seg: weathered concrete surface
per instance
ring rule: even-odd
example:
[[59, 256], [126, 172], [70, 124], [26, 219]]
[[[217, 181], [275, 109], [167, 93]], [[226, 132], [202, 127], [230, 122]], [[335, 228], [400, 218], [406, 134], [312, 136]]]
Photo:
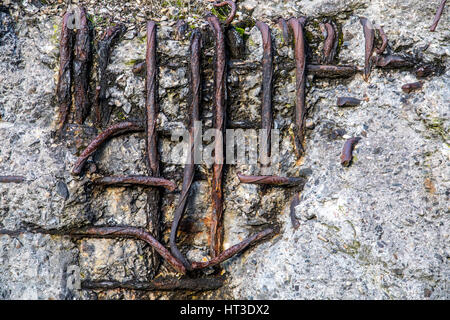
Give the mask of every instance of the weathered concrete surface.
[[[253, 22], [260, 18], [271, 26], [275, 50], [274, 125], [281, 133], [279, 164], [274, 173], [293, 176], [307, 173], [308, 179], [296, 211], [301, 223], [299, 230], [292, 229], [289, 217], [289, 203], [296, 190], [238, 184], [236, 171], [259, 175], [260, 169], [255, 165], [228, 165], [225, 175], [225, 248], [272, 223], [282, 226], [279, 235], [222, 264], [229, 279], [223, 289], [202, 295], [161, 293], [145, 294], [121, 290], [106, 292], [81, 291], [67, 287], [68, 267], [79, 268], [82, 279], [98, 279], [147, 281], [158, 275], [174, 274], [164, 262], [158, 269], [159, 260], [143, 243], [131, 240], [70, 239], [65, 237], [26, 233], [0, 236], [0, 295], [2, 299], [27, 298], [49, 299], [160, 298], [327, 299], [448, 299], [449, 171], [449, 49], [448, 7], [435, 33], [428, 31], [439, 1], [354, 0], [270, 1], [239, 1], [237, 19], [232, 23], [245, 32], [246, 53], [241, 57], [234, 57], [228, 72], [228, 116], [231, 121], [247, 120], [258, 123], [261, 91], [261, 37]], [[119, 137], [106, 144], [94, 158], [99, 172], [76, 177], [69, 175], [77, 156], [96, 132], [89, 117], [76, 144], [72, 138], [61, 142], [53, 136], [58, 115], [55, 94], [58, 59], [60, 18], [66, 7], [57, 1], [9, 1], [0, 14], [0, 175], [24, 175], [27, 183], [0, 185], [0, 229], [19, 230], [25, 223], [47, 228], [65, 228], [90, 224], [147, 226], [147, 192], [141, 188], [100, 188], [92, 185], [90, 179], [103, 174], [146, 174], [144, 134], [138, 133]], [[144, 119], [144, 77], [132, 74], [132, 64], [145, 58], [145, 20], [152, 17], [158, 20], [159, 92], [161, 112], [158, 121], [159, 128], [166, 133], [187, 124], [189, 39], [175, 40], [174, 24], [179, 17], [205, 31], [203, 62], [202, 117], [207, 128], [211, 127], [213, 74], [213, 43], [202, 15], [211, 8], [203, 1], [193, 1], [182, 8], [174, 1], [148, 1], [138, 4], [107, 1], [84, 1], [98, 37], [107, 25], [121, 21], [127, 25], [128, 31], [113, 52], [109, 69], [109, 102], [113, 109], [110, 124], [126, 119]], [[383, 26], [389, 38], [389, 51], [398, 54], [407, 54], [446, 70], [425, 79], [423, 91], [407, 94], [401, 92], [401, 85], [417, 80], [412, 70], [374, 70], [367, 84], [359, 73], [352, 78], [331, 80], [308, 77], [307, 86], [308, 126], [305, 157], [299, 161], [293, 156], [292, 123], [295, 101], [295, 76], [292, 47], [284, 44], [281, 32], [275, 25], [276, 17], [308, 16], [307, 33], [313, 61], [317, 59], [323, 41], [318, 24], [321, 18], [330, 17], [341, 29], [338, 63], [364, 65], [364, 38], [358, 17], [363, 16]], [[188, 204], [180, 239], [181, 250], [192, 260], [207, 258], [208, 227], [210, 208], [210, 169], [201, 164]], [[166, 134], [161, 143], [163, 176], [173, 180], [181, 187], [183, 167], [169, 163], [174, 144]], [[162, 242], [167, 244], [172, 215], [180, 193], [162, 192]], [[352, 166], [344, 169], [338, 161], [345, 138], [360, 135]], [[366, 100], [359, 107], [337, 108], [337, 96], [354, 96]]]

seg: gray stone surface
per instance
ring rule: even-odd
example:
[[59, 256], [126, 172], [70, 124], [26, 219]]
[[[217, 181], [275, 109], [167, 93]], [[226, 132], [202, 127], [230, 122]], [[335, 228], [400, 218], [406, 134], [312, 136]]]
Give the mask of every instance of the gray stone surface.
[[[428, 30], [435, 13], [437, 1], [354, 0], [274, 1], [247, 0], [238, 2], [238, 14], [233, 24], [245, 32], [246, 54], [230, 62], [228, 73], [228, 116], [231, 121], [260, 122], [261, 84], [261, 37], [253, 21], [262, 19], [271, 26], [275, 57], [274, 104], [274, 127], [280, 130], [279, 162], [272, 173], [287, 176], [307, 175], [308, 180], [295, 211], [301, 226], [293, 231], [289, 216], [290, 199], [298, 190], [239, 184], [236, 173], [260, 174], [258, 165], [228, 165], [224, 178], [225, 201], [225, 249], [269, 225], [280, 225], [280, 233], [222, 264], [227, 280], [223, 289], [202, 294], [182, 293], [140, 293], [124, 290], [103, 292], [72, 289], [68, 284], [70, 266], [78, 268], [82, 279], [97, 279], [147, 281], [158, 275], [174, 275], [172, 269], [158, 259], [146, 244], [132, 240], [94, 239], [73, 240], [66, 237], [27, 233], [0, 236], [0, 299], [132, 299], [181, 298], [298, 299], [448, 299], [450, 148], [448, 135], [450, 90], [448, 7], [435, 33]], [[55, 95], [58, 68], [60, 20], [66, 6], [58, 1], [11, 1], [0, 13], [0, 175], [24, 175], [28, 181], [21, 184], [0, 184], [0, 229], [18, 230], [27, 224], [47, 229], [61, 229], [91, 224], [147, 227], [147, 191], [142, 188], [103, 188], [92, 185], [91, 179], [104, 174], [146, 174], [144, 133], [137, 133], [112, 139], [93, 157], [98, 171], [75, 178], [69, 173], [79, 154], [97, 132], [90, 116], [82, 128], [71, 124], [68, 139], [61, 141], [54, 136], [58, 108]], [[175, 40], [174, 26], [178, 18], [184, 18], [191, 28], [202, 27], [204, 31], [203, 63], [202, 116], [206, 128], [211, 127], [213, 100], [213, 41], [202, 15], [212, 8], [203, 1], [144, 1], [140, 3], [104, 0], [100, 1], [78, 1], [86, 6], [95, 30], [96, 39], [107, 26], [119, 22], [125, 23], [129, 30], [113, 51], [109, 68], [108, 98], [112, 111], [110, 123], [144, 118], [144, 77], [132, 73], [132, 66], [145, 58], [145, 20], [152, 18], [157, 21], [160, 112], [157, 125], [161, 131], [162, 176], [174, 180], [181, 188], [183, 167], [169, 162], [175, 143], [167, 133], [187, 125], [189, 39]], [[369, 83], [364, 81], [360, 73], [349, 79], [319, 79], [309, 75], [307, 81], [308, 128], [305, 142], [306, 152], [302, 159], [296, 159], [293, 150], [293, 111], [295, 107], [295, 73], [292, 46], [284, 43], [276, 17], [309, 16], [306, 32], [313, 62], [320, 55], [322, 39], [318, 23], [322, 17], [331, 17], [341, 31], [337, 63], [364, 66], [364, 39], [359, 17], [364, 16], [383, 26], [389, 38], [389, 50], [393, 53], [410, 55], [445, 70], [424, 80], [423, 90], [406, 95], [401, 89], [402, 84], [417, 81], [412, 70], [373, 70]], [[211, 171], [206, 165], [199, 165], [179, 238], [180, 247], [190, 260], [207, 259]], [[163, 191], [162, 196], [161, 240], [166, 246], [179, 193]], [[339, 156], [344, 142], [350, 136], [360, 136], [351, 167], [341, 167]], [[365, 100], [359, 107], [337, 108], [337, 96], [353, 96]], [[95, 88], [95, 60], [90, 87]]]

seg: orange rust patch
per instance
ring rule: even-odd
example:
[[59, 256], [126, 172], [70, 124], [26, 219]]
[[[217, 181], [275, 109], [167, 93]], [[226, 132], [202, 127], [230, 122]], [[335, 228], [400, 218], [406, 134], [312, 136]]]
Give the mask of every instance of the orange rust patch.
[[430, 178], [426, 178], [424, 182], [425, 189], [429, 192], [429, 193], [434, 194], [436, 193], [436, 189], [434, 184]]

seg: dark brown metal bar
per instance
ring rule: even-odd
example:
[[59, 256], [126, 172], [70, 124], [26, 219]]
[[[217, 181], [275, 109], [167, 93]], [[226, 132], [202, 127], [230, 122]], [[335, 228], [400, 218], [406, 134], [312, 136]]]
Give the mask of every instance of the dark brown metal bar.
[[382, 26], [379, 27], [381, 28], [378, 28], [380, 35], [380, 36], [382, 40], [382, 44], [380, 48], [376, 48], [376, 51], [378, 55], [379, 55], [383, 54], [386, 49], [388, 44], [388, 40], [387, 35], [386, 35]]
[[[266, 131], [266, 150], [267, 160], [270, 160], [271, 150], [271, 132], [273, 124], [272, 104], [273, 78], [273, 66], [272, 43], [270, 30], [267, 24], [266, 24], [257, 20], [256, 25], [261, 32], [263, 43], [262, 75], [262, 93], [261, 116], [261, 128]], [[267, 167], [270, 163], [266, 163], [262, 166]]]
[[159, 176], [159, 160], [157, 147], [158, 145], [156, 128], [157, 114], [158, 116], [157, 95], [156, 78], [157, 74], [156, 63], [156, 23], [152, 21], [147, 21], [147, 42], [146, 65], [146, 128], [147, 144], [146, 142], [147, 159], [149, 171], [149, 175], [154, 176]]
[[362, 139], [359, 137], [355, 137], [348, 139], [345, 143], [340, 158], [341, 160], [341, 164], [346, 167], [348, 167], [351, 163], [353, 156], [353, 152], [354, 146]]
[[308, 74], [323, 78], [337, 78], [344, 77], [342, 78], [350, 77], [354, 75], [359, 71], [357, 67], [349, 65], [350, 66], [321, 65], [316, 65], [308, 64], [307, 67]]
[[107, 176], [98, 178], [93, 181], [95, 184], [107, 186], [127, 186], [134, 185], [156, 187], [161, 187], [165, 188], [170, 191], [174, 191], [176, 188], [176, 184], [169, 180], [162, 178], [153, 177], [145, 176]]
[[57, 98], [59, 106], [59, 114], [58, 133], [61, 134], [64, 127], [68, 120], [68, 117], [72, 101], [71, 90], [72, 67], [73, 53], [72, 54], [74, 35], [73, 30], [68, 25], [69, 21], [73, 18], [73, 14], [69, 11], [64, 14], [61, 27], [60, 46], [60, 63], [57, 88]]
[[207, 20], [214, 32], [215, 38], [216, 50], [214, 82], [214, 101], [215, 105], [214, 110], [214, 127], [223, 138], [216, 137], [215, 142], [215, 161], [213, 167], [212, 190], [212, 205], [213, 207], [211, 220], [210, 241], [210, 255], [215, 258], [221, 250], [223, 239], [223, 228], [222, 224], [223, 206], [223, 192], [222, 188], [223, 170], [223, 165], [224, 161], [223, 156], [224, 144], [223, 140], [224, 128], [226, 120], [226, 103], [225, 99], [226, 85], [226, 58], [224, 34], [218, 18], [213, 15], [207, 15]]
[[0, 183], [20, 183], [26, 181], [26, 178], [22, 176], [0, 176]]
[[74, 83], [75, 118], [75, 123], [82, 125], [89, 112], [89, 98], [88, 94], [89, 84], [89, 65], [91, 61], [92, 48], [90, 32], [85, 8], [80, 8], [79, 11], [80, 15], [79, 26], [77, 26], [77, 30], [75, 38], [74, 55], [73, 63]]
[[178, 278], [172, 277], [158, 278], [149, 282], [142, 282], [132, 281], [122, 282], [106, 280], [92, 281], [88, 281], [86, 280], [81, 282], [81, 288], [91, 290], [103, 290], [122, 289], [146, 291], [178, 291], [182, 290], [191, 291], [204, 291], [215, 290], [223, 286], [225, 280], [225, 276], [217, 276], [215, 277], [193, 278]]
[[328, 22], [324, 24], [325, 31], [326, 29], [327, 36], [325, 40], [323, 51], [323, 61], [328, 64], [329, 64], [333, 61], [336, 50], [335, 51], [336, 45], [336, 32], [332, 24]]
[[360, 17], [360, 22], [363, 27], [363, 29], [365, 40], [365, 57], [364, 80], [368, 81], [371, 71], [371, 58], [374, 50], [374, 46], [375, 32], [372, 25], [368, 19], [363, 17]]
[[75, 237], [82, 237], [111, 238], [123, 237], [126, 238], [132, 238], [144, 241], [157, 251], [177, 272], [184, 274], [186, 270], [182, 263], [177, 259], [158, 241], [147, 231], [142, 228], [123, 226], [114, 227], [96, 226], [94, 227], [88, 227], [70, 231], [69, 235]]
[[291, 201], [290, 208], [290, 216], [292, 225], [294, 229], [298, 229], [299, 225], [300, 227], [300, 223], [298, 220], [296, 216], [295, 208], [299, 205], [300, 201], [299, 195], [300, 194], [296, 193]]
[[214, 266], [222, 262], [239, 253], [252, 244], [275, 232], [271, 227], [265, 230], [254, 235], [249, 237], [241, 242], [235, 245], [224, 251], [217, 256], [208, 261], [204, 262], [192, 262], [192, 269], [201, 269]]
[[283, 40], [285, 44], [287, 44], [289, 40], [289, 28], [285, 19], [283, 18], [279, 18], [278, 21], [278, 25], [281, 29], [282, 30]]
[[173, 267], [179, 273], [185, 274], [186, 270], [181, 262], [173, 256], [172, 256], [170, 252], [146, 230], [138, 227], [120, 226], [108, 227], [110, 226], [93, 226], [80, 228], [62, 229], [44, 229], [40, 227], [32, 225], [28, 225], [27, 228], [16, 230], [0, 229], [0, 235], [8, 235], [13, 237], [25, 233], [42, 234], [46, 234], [60, 236], [69, 236], [75, 238], [131, 238], [143, 241], [147, 243]]
[[175, 26], [175, 39], [177, 40], [181, 40], [184, 38], [189, 26], [183, 19], [179, 19], [181, 20], [178, 20]]
[[[147, 167], [149, 176], [160, 177], [160, 167], [158, 149], [158, 138], [156, 125], [159, 110], [157, 102], [158, 89], [157, 84], [156, 46], [156, 23], [148, 20], [147, 25], [146, 64], [146, 107], [145, 112], [146, 122], [146, 153]], [[147, 226], [153, 233], [156, 239], [159, 239], [161, 231], [160, 228], [160, 218], [161, 220], [160, 203], [161, 197], [160, 190], [155, 189], [147, 191]]]
[[442, 0], [439, 6], [435, 16], [433, 22], [432, 26], [430, 27], [430, 31], [433, 32], [435, 31], [437, 26], [439, 22], [445, 6], [446, 2], [446, 0]]
[[422, 82], [416, 82], [412, 83], [409, 83], [402, 86], [402, 90], [406, 93], [410, 93], [414, 91], [422, 89], [423, 85]]
[[137, 75], [142, 73], [142, 74], [146, 73], [146, 61], [142, 61], [135, 64], [132, 68], [132, 72]]
[[414, 64], [412, 60], [405, 57], [394, 55], [379, 55], [372, 57], [372, 59], [371, 59], [378, 68], [390, 69], [403, 68], [412, 67]]
[[338, 97], [337, 102], [337, 106], [340, 107], [345, 107], [358, 106], [361, 102], [362, 100], [356, 98], [350, 97]]
[[111, 126], [106, 129], [94, 139], [82, 153], [75, 164], [71, 174], [75, 175], [79, 175], [85, 163], [89, 157], [91, 155], [106, 141], [115, 136], [126, 133], [144, 131], [144, 127], [141, 123], [133, 122], [122, 122]]
[[304, 151], [303, 144], [306, 112], [305, 101], [305, 75], [306, 65], [305, 42], [303, 28], [306, 22], [306, 18], [302, 17], [300, 18], [292, 18], [288, 20], [288, 24], [293, 31], [295, 46], [296, 74], [296, 100], [295, 123], [295, 135], [294, 139], [295, 143], [295, 150], [297, 157], [300, 157]]
[[194, 178], [195, 160], [194, 162], [195, 132], [194, 122], [201, 120], [200, 119], [199, 107], [201, 98], [201, 79], [200, 74], [201, 60], [201, 32], [197, 29], [195, 29], [191, 37], [191, 44], [190, 48], [191, 56], [190, 60], [191, 84], [190, 88], [192, 99], [189, 112], [189, 151], [187, 161], [184, 169], [183, 184], [179, 202], [174, 214], [174, 218], [171, 229], [170, 238], [170, 246], [172, 254], [180, 260], [188, 270], [191, 268], [190, 264], [183, 255], [178, 248], [176, 242], [178, 227], [184, 212], [188, 196]]
[[98, 55], [98, 85], [94, 105], [95, 119], [96, 125], [100, 126], [102, 125], [106, 125], [109, 120], [110, 112], [107, 102], [106, 96], [107, 84], [107, 77], [106, 70], [110, 60], [111, 49], [117, 42], [120, 37], [126, 30], [125, 26], [119, 24], [108, 28], [104, 33], [98, 43], [97, 49]]
[[230, 24], [233, 20], [235, 16], [237, 8], [235, 2], [234, 2], [230, 0], [228, 0], [218, 3], [213, 3], [214, 7], [222, 7], [227, 5], [230, 6], [231, 10], [231, 11], [225, 22], [226, 25]]
[[258, 176], [244, 175], [240, 173], [236, 173], [241, 183], [250, 184], [262, 184], [278, 186], [295, 186], [304, 185], [306, 181], [302, 178], [298, 177], [291, 177], [269, 176]]

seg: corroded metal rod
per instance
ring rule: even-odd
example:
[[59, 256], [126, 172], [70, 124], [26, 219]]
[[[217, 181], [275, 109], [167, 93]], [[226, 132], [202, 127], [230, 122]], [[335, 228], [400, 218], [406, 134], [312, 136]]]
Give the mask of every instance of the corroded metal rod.
[[350, 97], [338, 97], [337, 102], [337, 106], [340, 107], [358, 106], [361, 102], [361, 100], [356, 98]]
[[336, 51], [337, 45], [336, 36], [336, 32], [332, 24], [328, 22], [324, 24], [324, 28], [326, 31], [327, 36], [326, 36], [324, 44], [323, 53], [323, 58], [324, 62], [328, 64], [332, 62], [334, 58]]
[[222, 287], [225, 280], [225, 276], [214, 276], [216, 277], [193, 278], [178, 278], [172, 277], [158, 278], [148, 282], [144, 282], [130, 281], [122, 282], [106, 280], [92, 281], [82, 281], [81, 284], [82, 289], [95, 290], [101, 290], [122, 289], [146, 291], [178, 291], [182, 290], [193, 291], [205, 291], [214, 290]]
[[404, 57], [396, 55], [379, 55], [375, 56], [371, 59], [374, 63], [376, 67], [387, 69], [403, 68], [412, 67], [414, 64], [411, 59]]
[[275, 231], [271, 228], [267, 229], [247, 238], [241, 242], [235, 245], [224, 251], [217, 256], [208, 261], [204, 262], [192, 262], [192, 269], [201, 269], [214, 266], [226, 260], [242, 251], [250, 245], [271, 234]]
[[201, 92], [201, 84], [200, 71], [201, 63], [200, 59], [201, 47], [201, 32], [197, 29], [195, 29], [192, 34], [190, 47], [191, 55], [190, 61], [191, 83], [190, 87], [192, 99], [189, 112], [189, 121], [190, 125], [189, 134], [189, 149], [187, 161], [184, 169], [183, 184], [179, 202], [174, 214], [174, 218], [171, 229], [170, 238], [170, 246], [172, 254], [180, 260], [189, 271], [190, 268], [190, 264], [183, 255], [178, 248], [176, 242], [178, 227], [184, 212], [188, 196], [194, 178], [195, 160], [194, 162], [195, 132], [195, 122], [200, 120], [199, 112], [199, 108]]
[[94, 226], [70, 231], [69, 236], [82, 237], [113, 238], [121, 237], [128, 238], [133, 238], [144, 241], [157, 251], [177, 272], [184, 274], [186, 270], [182, 263], [177, 259], [158, 241], [147, 231], [143, 228], [123, 226], [114, 227]]
[[297, 157], [300, 157], [304, 150], [303, 146], [306, 111], [305, 102], [305, 75], [306, 65], [305, 42], [303, 28], [306, 22], [306, 18], [302, 17], [298, 18], [289, 18], [288, 23], [293, 32], [295, 45], [296, 75], [296, 99], [295, 122], [295, 135], [294, 139], [295, 143], [295, 150]]
[[380, 34], [380, 36], [382, 40], [382, 44], [380, 48], [376, 48], [376, 51], [378, 55], [379, 55], [383, 54], [386, 49], [388, 44], [388, 40], [387, 35], [386, 35], [382, 26], [381, 25], [378, 29]]
[[341, 160], [341, 164], [346, 167], [348, 167], [351, 163], [353, 156], [353, 152], [354, 146], [362, 139], [359, 137], [355, 137], [348, 139], [345, 143], [340, 158]]
[[256, 176], [244, 175], [240, 173], [236, 173], [241, 183], [250, 184], [262, 184], [280, 186], [296, 186], [305, 184], [305, 179], [298, 177], [291, 177], [269, 176]]
[[439, 6], [433, 21], [432, 27], [431, 25], [430, 30], [432, 32], [434, 32], [439, 22], [445, 6], [446, 2], [446, 0], [442, 0]]
[[156, 122], [158, 113], [157, 98], [156, 78], [157, 74], [156, 63], [156, 23], [152, 21], [147, 21], [147, 41], [146, 64], [146, 113], [145, 111], [146, 119], [146, 145], [147, 159], [149, 171], [149, 175], [154, 176], [159, 176], [159, 160], [157, 147], [158, 145], [156, 127]]
[[364, 36], [365, 38], [365, 58], [364, 77], [365, 81], [368, 81], [371, 71], [371, 58], [374, 50], [374, 46], [375, 32], [372, 25], [368, 19], [363, 17], [360, 17], [360, 22], [363, 27]]
[[146, 242], [174, 268], [179, 273], [185, 274], [186, 270], [181, 262], [177, 259], [158, 241], [147, 231], [143, 228], [126, 226], [116, 226], [112, 227], [106, 226], [94, 226], [78, 228], [64, 229], [44, 229], [40, 227], [31, 225], [24, 229], [16, 230], [0, 229], [0, 235], [18, 236], [18, 235], [26, 233], [41, 234], [46, 234], [60, 236], [69, 236], [75, 238], [132, 238]]
[[418, 81], [420, 82], [409, 83], [402, 86], [402, 90], [406, 93], [410, 93], [411, 92], [422, 89], [423, 85], [422, 82]]
[[82, 125], [89, 112], [89, 98], [88, 94], [89, 84], [89, 65], [91, 61], [92, 48], [90, 32], [85, 8], [80, 8], [79, 11], [80, 15], [79, 26], [77, 26], [77, 30], [75, 38], [74, 55], [73, 63], [74, 83], [75, 120], [75, 123]]
[[106, 176], [104, 177], [98, 178], [93, 181], [95, 184], [107, 186], [127, 186], [134, 185], [156, 187], [161, 187], [165, 188], [170, 191], [174, 191], [176, 188], [176, 184], [169, 180], [163, 178], [144, 176]]
[[144, 127], [141, 123], [133, 122], [122, 122], [111, 126], [106, 129], [94, 139], [82, 153], [76, 162], [72, 171], [72, 175], [79, 175], [85, 163], [89, 157], [91, 155], [106, 141], [115, 136], [126, 133], [133, 132], [137, 132], [144, 131]]
[[213, 15], [207, 15], [207, 20], [214, 32], [215, 38], [216, 52], [214, 80], [214, 121], [213, 125], [220, 137], [216, 136], [215, 141], [215, 161], [213, 165], [212, 192], [212, 205], [213, 207], [211, 220], [210, 239], [210, 253], [212, 257], [216, 257], [221, 250], [223, 239], [223, 228], [222, 224], [223, 206], [223, 192], [222, 188], [223, 170], [223, 154], [224, 146], [223, 137], [226, 118], [226, 104], [225, 100], [226, 86], [226, 58], [224, 34], [218, 18]]
[[222, 7], [226, 5], [230, 6], [231, 10], [231, 11], [225, 22], [226, 25], [230, 24], [233, 20], [235, 16], [237, 8], [235, 2], [230, 0], [227, 0], [219, 3], [216, 3], [212, 4], [216, 7]]
[[339, 66], [331, 65], [316, 65], [308, 64], [307, 67], [308, 74], [311, 74], [318, 77], [328, 78], [351, 77], [359, 71], [356, 66], [348, 65]]
[[0, 183], [20, 183], [26, 181], [26, 178], [22, 176], [0, 176]]
[[68, 119], [72, 100], [71, 93], [72, 64], [73, 54], [72, 54], [74, 35], [73, 30], [68, 25], [69, 22], [73, 17], [71, 12], [67, 11], [63, 17], [61, 29], [60, 46], [60, 63], [57, 88], [57, 98], [59, 106], [59, 121], [57, 130], [60, 135]]
[[279, 18], [278, 21], [278, 25], [281, 29], [282, 30], [283, 40], [285, 44], [287, 44], [289, 39], [289, 28], [285, 19], [283, 18]]
[[98, 126], [106, 124], [109, 120], [110, 112], [106, 99], [107, 81], [107, 77], [106, 70], [110, 59], [111, 49], [126, 30], [125, 26], [119, 24], [108, 28], [104, 33], [99, 41], [97, 50], [98, 54], [98, 85], [96, 89], [96, 95], [94, 105], [95, 121]]
[[[262, 74], [262, 93], [261, 116], [261, 128], [265, 130], [266, 140], [266, 151], [267, 161], [270, 157], [271, 149], [271, 133], [273, 122], [272, 106], [273, 74], [273, 66], [272, 43], [270, 30], [267, 24], [266, 24], [257, 20], [256, 25], [261, 32], [263, 43]], [[267, 167], [269, 163], [264, 163], [263, 166]]]
[[290, 216], [292, 225], [294, 229], [297, 229], [300, 225], [300, 224], [296, 216], [296, 212], [295, 208], [299, 205], [300, 201], [299, 195], [300, 194], [296, 193], [291, 201], [290, 208]]

